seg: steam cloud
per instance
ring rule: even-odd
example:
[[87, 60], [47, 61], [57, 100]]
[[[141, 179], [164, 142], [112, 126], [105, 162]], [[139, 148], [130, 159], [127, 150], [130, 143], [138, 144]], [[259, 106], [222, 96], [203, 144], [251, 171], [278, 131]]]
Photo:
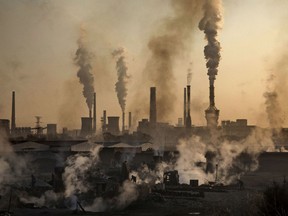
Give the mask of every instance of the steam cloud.
[[180, 182], [185, 183], [189, 182], [190, 179], [199, 179], [200, 183], [203, 183], [207, 181], [215, 181], [215, 172], [205, 172], [205, 168], [196, 164], [200, 162], [205, 163], [207, 156], [207, 152], [213, 152], [212, 162], [214, 166], [218, 163], [218, 181], [225, 184], [229, 184], [237, 179], [246, 172], [251, 171], [255, 171], [258, 167], [258, 158], [261, 153], [267, 151], [274, 151], [274, 144], [271, 138], [271, 134], [270, 130], [265, 130], [257, 128], [246, 138], [240, 141], [219, 140], [218, 143], [208, 144], [203, 142], [199, 137], [195, 136], [185, 140], [181, 140], [177, 146], [180, 156], [177, 161], [175, 168], [179, 171]]
[[83, 94], [86, 99], [86, 103], [90, 111], [92, 108], [93, 101], [94, 87], [94, 79], [92, 71], [91, 60], [93, 55], [88, 50], [85, 44], [85, 36], [86, 32], [82, 29], [81, 30], [81, 35], [77, 42], [78, 44], [78, 48], [75, 54], [74, 62], [79, 68], [77, 75], [81, 84], [83, 84]]
[[65, 171], [63, 175], [65, 184], [65, 197], [76, 200], [74, 202], [76, 205], [77, 196], [81, 196], [84, 198], [86, 193], [86, 198], [95, 198], [91, 203], [87, 202], [83, 205], [86, 210], [98, 212], [110, 210], [121, 209], [127, 206], [138, 198], [138, 192], [135, 184], [128, 180], [124, 181], [122, 185], [119, 189], [117, 196], [112, 199], [107, 199], [97, 196], [100, 194], [96, 194], [95, 185], [93, 179], [101, 178], [104, 179], [108, 179], [109, 178], [102, 173], [97, 169], [97, 165], [100, 161], [99, 154], [102, 146], [98, 145], [91, 148], [89, 155], [77, 154], [69, 157], [66, 162], [67, 164]]
[[0, 149], [0, 190], [1, 194], [4, 194], [8, 192], [11, 187], [15, 187], [18, 182], [19, 185], [19, 179], [23, 178], [24, 174], [28, 174], [28, 170], [27, 160], [25, 157], [17, 155], [16, 154], [13, 149], [11, 145], [8, 141], [8, 139], [4, 131], [0, 127], [0, 144], [1, 142]]
[[206, 0], [203, 6], [204, 14], [204, 16], [199, 23], [199, 29], [205, 33], [205, 36], [208, 42], [204, 49], [204, 53], [207, 63], [206, 61], [206, 66], [208, 69], [208, 74], [210, 82], [210, 85], [213, 85], [217, 75], [218, 71], [219, 62], [221, 57], [220, 53], [221, 47], [220, 48], [220, 43], [217, 39], [217, 33], [220, 28], [221, 28], [222, 22], [222, 13], [221, 15], [222, 7], [222, 1], [220, 0]]
[[123, 113], [125, 111], [126, 103], [127, 91], [127, 82], [129, 78], [128, 74], [127, 73], [127, 69], [128, 69], [126, 65], [124, 53], [124, 49], [122, 48], [120, 48], [113, 51], [112, 54], [113, 57], [118, 57], [116, 64], [118, 79], [117, 83], [115, 85], [115, 89], [117, 93], [118, 100], [121, 107]]

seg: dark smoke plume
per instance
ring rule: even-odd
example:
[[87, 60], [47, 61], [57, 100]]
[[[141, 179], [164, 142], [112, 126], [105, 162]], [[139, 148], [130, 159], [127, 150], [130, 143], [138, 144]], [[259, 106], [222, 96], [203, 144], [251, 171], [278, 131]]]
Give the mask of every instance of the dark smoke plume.
[[115, 89], [117, 93], [118, 100], [121, 107], [123, 113], [125, 111], [126, 103], [127, 91], [128, 91], [126, 86], [128, 81], [129, 77], [127, 74], [127, 69], [128, 69], [126, 65], [124, 53], [124, 49], [123, 48], [119, 48], [119, 49], [113, 51], [112, 54], [113, 57], [118, 57], [116, 64], [118, 79], [117, 83], [115, 85]]
[[75, 64], [79, 67], [79, 69], [77, 73], [77, 75], [81, 84], [83, 84], [83, 94], [86, 99], [86, 103], [90, 111], [92, 108], [93, 101], [94, 87], [94, 79], [92, 71], [91, 61], [92, 57], [92, 53], [88, 51], [87, 46], [86, 46], [84, 41], [85, 37], [85, 31], [82, 30], [81, 35], [77, 42], [78, 44], [78, 48], [75, 54], [76, 55], [74, 59]]
[[199, 23], [199, 29], [205, 33], [205, 36], [208, 42], [204, 49], [204, 53], [206, 60], [207, 61], [206, 66], [208, 69], [208, 74], [211, 86], [212, 85], [213, 85], [216, 78], [218, 71], [219, 62], [221, 57], [220, 55], [220, 51], [221, 49], [219, 41], [217, 39], [217, 35], [218, 31], [221, 27], [222, 15], [221, 16], [222, 5], [222, 1], [220, 0], [206, 0], [203, 6], [204, 16]]
[[[197, 20], [199, 20], [203, 0], [172, 0], [171, 3], [173, 10], [173, 16], [166, 19], [158, 32], [151, 37], [148, 43], [148, 47], [150, 52], [150, 56], [143, 71], [143, 79], [149, 80], [150, 86], [155, 86], [157, 89], [157, 107], [162, 111], [157, 114], [160, 121], [167, 120], [174, 111], [174, 106], [177, 100], [175, 87], [176, 88], [174, 73], [174, 69], [175, 61], [181, 58], [185, 53], [190, 51], [193, 38], [193, 31], [197, 26]], [[135, 95], [139, 101], [134, 104], [139, 104], [143, 103], [142, 93], [143, 93], [142, 89]], [[140, 113], [137, 110], [133, 113]]]

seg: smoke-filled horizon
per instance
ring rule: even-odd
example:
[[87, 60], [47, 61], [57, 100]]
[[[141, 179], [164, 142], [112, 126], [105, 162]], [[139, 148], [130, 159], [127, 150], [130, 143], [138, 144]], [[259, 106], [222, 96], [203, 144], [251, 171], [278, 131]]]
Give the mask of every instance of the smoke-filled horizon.
[[[86, 99], [82, 96], [83, 87], [76, 78], [79, 67], [74, 64], [75, 53], [79, 47], [79, 30], [84, 22], [86, 32], [85, 47], [96, 56], [91, 61], [91, 73], [94, 77], [94, 87], [97, 94], [97, 114], [99, 118], [105, 108], [108, 115], [122, 115], [114, 88], [116, 81], [114, 60], [111, 56], [111, 50], [120, 45], [126, 47], [129, 52], [129, 73], [133, 78], [129, 84], [126, 109], [132, 112], [133, 119], [140, 120], [149, 116], [149, 88], [154, 85], [157, 89], [159, 117], [159, 121], [166, 121], [175, 124], [183, 112], [183, 89], [187, 83], [187, 65], [192, 62], [193, 76], [191, 82], [191, 114], [193, 125], [205, 125], [204, 111], [209, 103], [208, 87], [203, 48], [207, 45], [197, 25], [203, 16], [203, 5], [194, 6], [195, 1], [131, 0], [119, 1], [115, 0], [99, 1], [87, 0], [84, 5], [78, 0], [68, 1], [34, 1], [30, 0], [16, 1], [0, 1], [0, 29], [2, 33], [0, 43], [0, 93], [0, 118], [11, 118], [11, 91], [16, 90], [16, 126], [34, 126], [34, 115], [42, 116], [43, 126], [47, 123], [59, 123], [58, 130], [66, 126], [71, 129], [80, 127], [80, 117], [87, 115]], [[215, 93], [217, 97], [217, 107], [221, 112], [219, 121], [246, 117], [252, 125], [269, 126], [269, 119], [266, 114], [266, 98], [262, 96], [267, 90], [267, 72], [271, 67], [275, 76], [274, 82], [279, 105], [282, 111], [278, 116], [282, 119], [281, 125], [287, 127], [288, 123], [285, 111], [287, 107], [285, 98], [287, 94], [282, 88], [285, 79], [287, 59], [287, 24], [284, 22], [288, 5], [287, 1], [275, 0], [236, 1], [222, 0], [225, 14], [225, 26], [218, 37], [221, 42], [221, 62], [215, 85]], [[100, 117], [96, 124], [100, 125]]]

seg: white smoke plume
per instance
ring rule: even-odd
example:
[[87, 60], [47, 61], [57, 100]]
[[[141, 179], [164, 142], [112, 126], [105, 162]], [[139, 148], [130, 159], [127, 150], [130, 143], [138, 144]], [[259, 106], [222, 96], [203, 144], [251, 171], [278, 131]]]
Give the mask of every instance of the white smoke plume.
[[14, 152], [12, 147], [10, 143], [8, 142], [8, 138], [4, 131], [3, 132], [1, 128], [0, 131], [0, 144], [1, 142], [0, 149], [0, 191], [7, 189], [10, 187], [14, 187], [17, 181], [19, 184], [19, 179], [24, 177], [23, 176], [23, 175], [28, 173], [28, 169], [29, 170], [27, 165], [26, 158], [19, 156]]
[[216, 177], [214, 173], [205, 173], [205, 167], [200, 164], [205, 164], [206, 160], [205, 156], [208, 151], [215, 153], [213, 160], [214, 166], [218, 165], [218, 175], [217, 180], [220, 182], [225, 184], [230, 183], [237, 179], [246, 172], [251, 171], [255, 171], [258, 167], [258, 158], [261, 153], [267, 151], [274, 151], [274, 144], [271, 138], [271, 131], [258, 128], [256, 127], [247, 138], [240, 141], [233, 141], [223, 140], [216, 144], [214, 143], [210, 145], [202, 142], [199, 137], [194, 136], [189, 139], [181, 140], [177, 146], [180, 155], [176, 163], [175, 169], [178, 170], [180, 183], [189, 183], [189, 179], [198, 179], [200, 183], [204, 183], [208, 181], [214, 181]]
[[217, 75], [218, 71], [219, 62], [221, 57], [220, 54], [221, 47], [219, 41], [217, 40], [218, 30], [221, 28], [222, 24], [222, 0], [205, 0], [205, 2], [203, 6], [204, 16], [199, 23], [199, 29], [204, 32], [208, 43], [205, 47], [204, 49], [204, 53], [206, 60], [207, 61], [206, 66], [208, 69], [208, 74], [211, 86], [212, 85], [213, 85]]
[[123, 48], [118, 48], [120, 49], [117, 49], [112, 52], [112, 56], [116, 58], [117, 57], [116, 67], [118, 79], [117, 83], [115, 85], [115, 89], [117, 93], [118, 100], [123, 113], [125, 111], [126, 103], [127, 92], [128, 92], [127, 88], [127, 84], [129, 77], [127, 73], [127, 65], [125, 61], [125, 57], [124, 53], [125, 53]]
[[155, 169], [151, 170], [148, 166], [147, 164], [143, 164], [136, 170], [131, 172], [130, 175], [131, 176], [135, 176], [137, 180], [136, 183], [139, 184], [143, 184], [154, 185], [163, 182], [163, 178], [164, 172], [173, 170], [174, 169], [174, 165], [173, 164], [169, 164], [165, 162], [157, 163]]
[[18, 195], [19, 197], [21, 202], [26, 203], [34, 203], [34, 206], [37, 207], [43, 207], [43, 206], [52, 208], [56, 206], [57, 204], [57, 203], [61, 197], [60, 195], [55, 193], [54, 191], [50, 190], [46, 191], [45, 190], [44, 194], [40, 195], [42, 196], [40, 197], [29, 196], [29, 195], [22, 192], [22, 193]]
[[89, 155], [84, 155], [78, 154], [70, 156], [66, 161], [67, 165], [64, 172], [63, 176], [65, 184], [65, 197], [69, 197], [75, 194], [79, 194], [87, 192], [90, 188], [91, 186], [87, 180], [87, 176], [88, 172], [92, 172], [93, 167], [95, 167], [99, 161], [99, 152], [101, 148], [100, 144], [95, 146], [95, 147], [91, 149]]
[[92, 71], [91, 60], [93, 56], [93, 54], [89, 51], [86, 43], [85, 42], [86, 32], [82, 27], [81, 29], [81, 33], [80, 37], [77, 42], [78, 44], [78, 48], [75, 54], [74, 62], [79, 68], [78, 72], [77, 70], [77, 75], [81, 84], [83, 84], [83, 94], [86, 99], [86, 102], [89, 110], [93, 109], [92, 108], [94, 92], [94, 79]]

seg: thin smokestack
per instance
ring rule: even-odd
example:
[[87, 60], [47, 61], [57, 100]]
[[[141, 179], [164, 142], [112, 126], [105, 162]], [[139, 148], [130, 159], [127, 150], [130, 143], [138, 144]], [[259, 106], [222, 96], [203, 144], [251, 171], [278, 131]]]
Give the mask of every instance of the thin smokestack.
[[123, 112], [122, 115], [122, 135], [124, 133], [125, 129], [125, 112]]
[[187, 111], [186, 109], [187, 109], [186, 93], [186, 88], [184, 88], [184, 117], [183, 115], [184, 126], [186, 126]]
[[106, 130], [106, 110], [103, 111], [102, 124], [102, 132], [105, 132]]
[[129, 112], [129, 131], [131, 129], [132, 123], [132, 114], [133, 113]]
[[190, 108], [190, 99], [191, 97], [190, 92], [191, 86], [189, 85], [187, 85], [187, 113], [186, 126], [187, 128], [191, 128], [191, 123]]
[[13, 91], [12, 94], [12, 107], [11, 122], [11, 129], [12, 135], [15, 131], [16, 125], [15, 108], [15, 91]]
[[94, 92], [94, 96], [93, 111], [93, 132], [96, 133], [96, 92]]
[[211, 128], [212, 127], [217, 127], [219, 115], [219, 110], [215, 107], [214, 84], [215, 79], [218, 72], [218, 68], [221, 56], [220, 53], [221, 47], [217, 37], [218, 35], [218, 31], [222, 26], [222, 0], [209, 0], [204, 3], [203, 7], [204, 15], [199, 24], [199, 29], [205, 33], [205, 37], [207, 41], [207, 44], [204, 49], [204, 53], [206, 61], [206, 66], [208, 70], [209, 82], [209, 100], [210, 104], [208, 108], [205, 112], [205, 116], [207, 121], [207, 126]]
[[157, 117], [156, 102], [156, 87], [151, 87], [150, 90], [150, 121], [151, 125], [155, 126], [157, 121]]

